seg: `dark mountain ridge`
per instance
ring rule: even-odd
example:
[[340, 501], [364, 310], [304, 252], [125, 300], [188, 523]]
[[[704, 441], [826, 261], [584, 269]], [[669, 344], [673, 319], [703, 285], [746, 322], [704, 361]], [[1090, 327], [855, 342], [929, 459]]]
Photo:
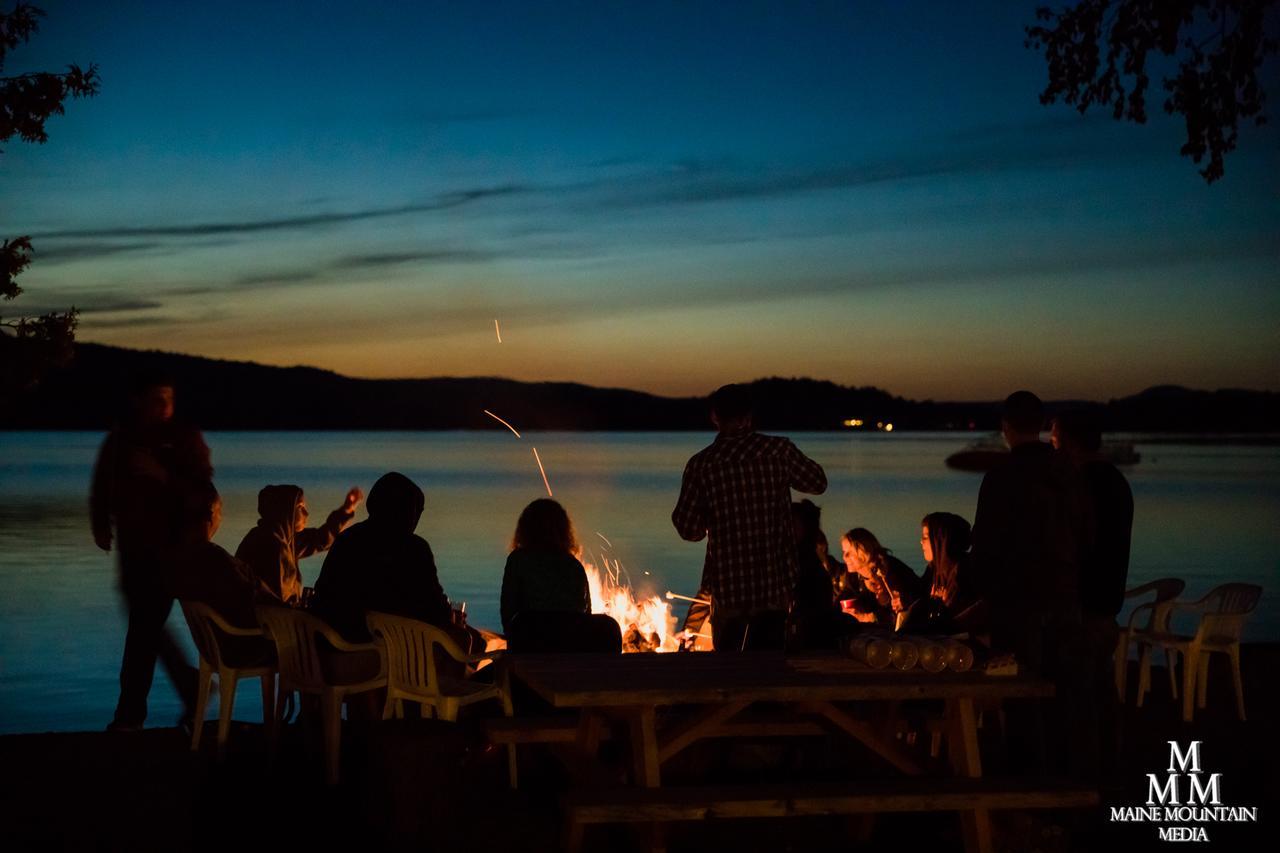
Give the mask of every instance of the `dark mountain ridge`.
[[[42, 386], [0, 414], [0, 427], [11, 429], [105, 429], [117, 418], [130, 378], [143, 371], [161, 371], [176, 379], [181, 414], [206, 429], [317, 430], [438, 430], [502, 428], [483, 413], [487, 408], [522, 430], [708, 430], [705, 400], [562, 382], [524, 382], [494, 377], [403, 379], [359, 379], [312, 367], [280, 367], [155, 351], [143, 351], [93, 344], [79, 344], [74, 364], [51, 374]], [[894, 430], [994, 430], [999, 426], [999, 401], [948, 402], [912, 401], [873, 387], [849, 387], [815, 379], [773, 377], [754, 380], [758, 425], [765, 430], [873, 430], [892, 423]], [[1229, 389], [1202, 391], [1161, 385], [1132, 396], [1107, 402], [1063, 401], [1048, 403], [1051, 411], [1080, 407], [1098, 410], [1108, 431], [1258, 433], [1280, 430], [1280, 393]]]

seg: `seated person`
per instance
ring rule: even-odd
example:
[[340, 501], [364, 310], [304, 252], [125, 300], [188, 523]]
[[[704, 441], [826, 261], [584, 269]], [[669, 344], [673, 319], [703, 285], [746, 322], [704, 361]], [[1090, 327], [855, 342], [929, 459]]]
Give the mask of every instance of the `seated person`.
[[303, 490], [296, 485], [267, 485], [258, 494], [259, 522], [244, 537], [236, 551], [236, 557], [250, 565], [257, 576], [285, 603], [296, 606], [301, 601], [303, 585], [298, 565], [301, 559], [328, 550], [337, 536], [350, 522], [363, 495], [359, 487], [353, 487], [347, 494], [343, 504], [329, 515], [323, 525], [310, 528], [306, 526], [309, 514]]
[[950, 513], [936, 512], [925, 516], [922, 521], [921, 548], [927, 567], [921, 582], [925, 593], [912, 607], [904, 623], [904, 630], [934, 633], [980, 632], [984, 630], [985, 605], [978, 590], [969, 556], [972, 528], [964, 518]]
[[586, 571], [576, 555], [580, 552], [570, 517], [559, 503], [549, 498], [534, 500], [520, 514], [512, 540], [512, 549], [507, 559], [502, 580], [500, 611], [504, 632], [510, 633], [515, 616], [524, 613], [591, 614], [591, 602]]
[[794, 629], [794, 642], [801, 648], [820, 648], [833, 646], [837, 636], [848, 633], [857, 626], [845, 624], [849, 618], [836, 607], [836, 589], [827, 564], [825, 549], [826, 539], [820, 527], [821, 508], [808, 499], [792, 503], [793, 531], [796, 539], [798, 571], [790, 619]]
[[[184, 499], [181, 537], [174, 553], [171, 581], [173, 595], [180, 600], [199, 602], [207, 605], [233, 627], [258, 629], [254, 608], [259, 604], [281, 604], [280, 600], [253, 572], [251, 568], [211, 541], [222, 521], [222, 504], [220, 496], [210, 483], [196, 489]], [[220, 640], [220, 647], [230, 665], [247, 666], [270, 659], [275, 650], [266, 638], [225, 637]]]
[[842, 536], [842, 552], [848, 573], [857, 574], [857, 584], [848, 585], [854, 595], [842, 594], [841, 608], [859, 621], [894, 628], [899, 614], [907, 610], [920, 594], [919, 579], [909, 567], [881, 545], [876, 537], [864, 528], [854, 528]]
[[372, 488], [367, 501], [368, 519], [345, 530], [332, 544], [317, 580], [313, 611], [332, 626], [347, 642], [362, 643], [371, 641], [365, 618], [366, 611], [379, 611], [429, 623], [447, 632], [464, 653], [484, 651], [485, 643], [479, 632], [466, 628], [465, 614], [452, 609], [439, 581], [433, 554], [428, 542], [414, 533], [426, 504], [422, 490], [402, 474], [393, 472], [383, 475]]

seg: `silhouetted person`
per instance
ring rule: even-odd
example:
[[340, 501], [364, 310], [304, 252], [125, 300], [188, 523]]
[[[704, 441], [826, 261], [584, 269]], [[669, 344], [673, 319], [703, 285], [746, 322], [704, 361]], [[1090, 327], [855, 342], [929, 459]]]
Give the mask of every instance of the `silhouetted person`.
[[841, 608], [860, 622], [894, 628], [899, 614], [905, 613], [921, 595], [920, 579], [913, 570], [884, 547], [870, 531], [864, 528], [854, 528], [843, 535], [841, 542], [847, 573], [856, 575], [859, 583], [844, 585], [845, 592], [841, 593]]
[[520, 614], [590, 614], [591, 602], [585, 569], [576, 555], [580, 552], [571, 520], [562, 506], [551, 498], [534, 500], [525, 508], [518, 519], [502, 580], [500, 612], [504, 632], [509, 632], [514, 618]]
[[963, 632], [986, 634], [986, 605], [978, 586], [970, 558], [971, 526], [964, 518], [948, 512], [934, 512], [922, 518], [921, 550], [927, 568], [921, 579], [922, 596], [911, 607], [902, 629], [915, 632], [947, 634]]
[[[464, 652], [482, 651], [485, 644], [479, 633], [465, 628], [465, 615], [452, 609], [441, 585], [432, 551], [427, 541], [414, 533], [425, 507], [425, 497], [420, 488], [404, 475], [394, 472], [382, 475], [371, 489], [367, 501], [368, 520], [353, 525], [340, 534], [328, 552], [315, 586], [314, 611], [350, 643], [370, 642], [365, 616], [366, 611], [377, 611], [407, 617], [431, 624], [447, 632]], [[352, 667], [342, 673], [342, 678], [354, 678], [370, 666], [376, 674], [377, 662], [375, 655], [363, 662], [347, 661]]]
[[789, 439], [754, 432], [750, 389], [740, 385], [725, 385], [710, 396], [711, 419], [719, 431], [714, 443], [690, 458], [684, 471], [681, 493], [671, 519], [681, 537], [689, 541], [708, 540], [701, 587], [711, 593], [713, 641], [717, 651], [741, 651], [745, 640], [751, 648], [783, 648], [787, 615], [798, 574], [791, 516], [791, 489], [819, 495], [827, 488], [826, 476], [821, 466], [801, 453]]
[[[1080, 594], [1081, 561], [1092, 538], [1088, 504], [1078, 476], [1069, 460], [1038, 439], [1044, 420], [1043, 405], [1033, 393], [1019, 390], [1004, 401], [1001, 431], [1010, 449], [1009, 458], [985, 475], [980, 489], [974, 525], [973, 557], [987, 595], [993, 649], [1014, 653], [1021, 668], [1054, 680], [1058, 694], [1051, 704], [1055, 763], [1067, 763], [1076, 775], [1088, 775], [1097, 756], [1087, 753], [1096, 743], [1096, 709], [1092, 701], [1087, 649], [1081, 629]], [[1022, 714], [1010, 715], [1011, 754], [1017, 759], [1037, 755], [1043, 742]]]
[[795, 645], [799, 648], [821, 648], [834, 647], [837, 636], [857, 629], [855, 625], [846, 624], [847, 616], [841, 614], [836, 604], [836, 592], [832, 575], [827, 564], [824, 545], [826, 540], [821, 530], [821, 508], [807, 498], [792, 504], [798, 571], [791, 617]]
[[94, 471], [90, 501], [91, 524], [95, 543], [106, 552], [114, 545], [119, 556], [119, 582], [128, 613], [128, 628], [120, 674], [120, 696], [109, 731], [140, 729], [147, 716], [147, 701], [158, 656], [189, 712], [194, 707], [196, 674], [165, 624], [174, 602], [170, 589], [171, 552], [177, 542], [184, 496], [210, 483], [213, 476], [209, 451], [198, 429], [174, 419], [174, 387], [171, 379], [158, 375], [139, 376], [131, 388], [130, 411], [122, 423], [111, 431], [100, 449]]
[[[219, 528], [222, 520], [222, 500], [211, 484], [194, 490], [185, 498], [183, 532], [174, 555], [171, 590], [176, 598], [206, 604], [233, 626], [252, 629], [258, 627], [254, 607], [260, 604], [284, 604], [253, 571], [251, 567], [211, 541]], [[270, 659], [274, 653], [274, 647], [265, 639], [225, 636], [220, 641], [221, 650], [232, 665], [248, 666]]]
[[359, 487], [353, 487], [347, 494], [342, 505], [329, 514], [324, 524], [318, 527], [306, 527], [309, 513], [303, 490], [296, 485], [267, 485], [258, 494], [259, 521], [244, 537], [236, 551], [236, 558], [250, 565], [255, 573], [280, 600], [294, 606], [301, 601], [303, 585], [298, 563], [304, 558], [328, 550], [340, 532], [350, 523], [363, 496]]
[[1118, 635], [1117, 616], [1122, 608], [1128, 573], [1134, 505], [1132, 492], [1123, 474], [1101, 455], [1101, 429], [1096, 417], [1085, 411], [1064, 412], [1054, 420], [1051, 443], [1074, 464], [1079, 472], [1092, 505], [1094, 526], [1092, 546], [1082, 565], [1080, 583], [1083, 624], [1093, 663], [1101, 727], [1100, 747], [1103, 767], [1112, 767], [1111, 759], [1119, 749], [1120, 698], [1116, 692], [1113, 663]]

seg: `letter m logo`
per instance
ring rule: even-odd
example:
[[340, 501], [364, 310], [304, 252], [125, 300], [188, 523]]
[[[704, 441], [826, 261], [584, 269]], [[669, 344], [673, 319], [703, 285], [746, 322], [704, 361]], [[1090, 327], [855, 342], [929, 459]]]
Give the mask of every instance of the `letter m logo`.
[[1169, 741], [1170, 751], [1170, 764], [1168, 768], [1168, 773], [1176, 773], [1180, 768], [1183, 772], [1200, 773], [1200, 749], [1201, 741], [1191, 741], [1185, 753], [1180, 749], [1176, 741]]
[[1221, 773], [1212, 773], [1207, 786], [1200, 786], [1200, 774], [1193, 774], [1190, 778], [1190, 787], [1188, 803], [1193, 805], [1197, 803], [1203, 804], [1220, 805], [1220, 783]]
[[1156, 774], [1148, 774], [1148, 794], [1147, 805], [1150, 806], [1158, 804], [1179, 805], [1178, 790], [1177, 784], [1179, 776], [1175, 774], [1166, 777], [1166, 784], [1162, 790]]

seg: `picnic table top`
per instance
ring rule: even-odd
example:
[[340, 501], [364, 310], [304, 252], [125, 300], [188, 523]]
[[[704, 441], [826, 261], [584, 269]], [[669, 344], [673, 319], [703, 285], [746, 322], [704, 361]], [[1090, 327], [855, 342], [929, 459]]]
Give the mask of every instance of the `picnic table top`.
[[610, 655], [602, 654], [519, 654], [506, 659], [513, 675], [556, 707], [653, 706], [739, 702], [818, 702], [874, 700], [1043, 697], [1053, 694], [1050, 682], [1026, 676], [990, 676], [980, 671], [931, 673], [923, 670], [876, 669], [834, 652], [787, 655], [777, 652], [726, 654], [689, 652]]

